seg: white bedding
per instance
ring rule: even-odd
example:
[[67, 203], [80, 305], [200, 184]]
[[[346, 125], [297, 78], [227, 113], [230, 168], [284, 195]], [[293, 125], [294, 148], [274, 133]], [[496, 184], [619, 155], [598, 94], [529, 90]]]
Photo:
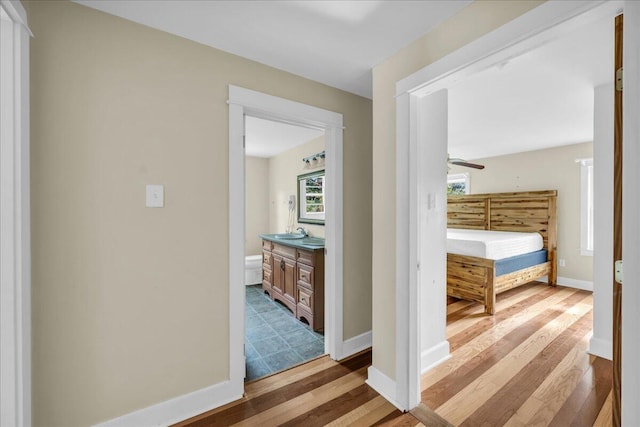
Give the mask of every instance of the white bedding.
[[497, 260], [536, 251], [543, 248], [543, 241], [542, 236], [538, 233], [507, 232], [499, 231], [477, 230], [457, 229], [449, 228], [447, 231], [447, 252], [456, 254], [483, 258]]

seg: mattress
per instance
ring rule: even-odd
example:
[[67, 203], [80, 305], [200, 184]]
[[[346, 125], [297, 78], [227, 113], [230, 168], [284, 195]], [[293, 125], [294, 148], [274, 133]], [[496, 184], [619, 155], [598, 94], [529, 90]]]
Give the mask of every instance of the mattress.
[[543, 248], [543, 241], [542, 236], [538, 233], [529, 233], [477, 230], [457, 229], [449, 228], [447, 231], [447, 252], [450, 253], [495, 260], [511, 257], [537, 251]]
[[547, 262], [548, 256], [547, 250], [542, 249], [542, 250], [537, 251], [502, 259], [495, 262], [495, 272], [496, 276], [500, 276], [533, 266]]

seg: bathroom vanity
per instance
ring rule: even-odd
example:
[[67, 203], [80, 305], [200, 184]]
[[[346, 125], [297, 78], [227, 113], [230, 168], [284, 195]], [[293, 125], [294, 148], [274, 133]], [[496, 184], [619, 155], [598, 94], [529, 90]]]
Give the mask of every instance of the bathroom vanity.
[[[307, 237], [303, 238], [297, 238], [290, 234], [264, 234], [259, 236], [263, 239], [262, 289], [274, 300], [279, 301], [291, 310], [295, 317], [301, 321], [309, 324], [314, 331], [324, 331], [324, 239]], [[291, 235], [295, 238], [286, 238]]]

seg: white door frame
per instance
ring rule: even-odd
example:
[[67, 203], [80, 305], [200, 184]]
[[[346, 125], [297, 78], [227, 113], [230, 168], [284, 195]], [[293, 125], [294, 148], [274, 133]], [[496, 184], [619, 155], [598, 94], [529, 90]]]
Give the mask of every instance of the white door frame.
[[[415, 184], [420, 173], [419, 164], [411, 161], [411, 153], [416, 153], [420, 144], [424, 144], [424, 131], [420, 129], [420, 99], [441, 89], [445, 89], [458, 80], [569, 33], [575, 28], [596, 20], [614, 16], [624, 8], [625, 12], [625, 39], [624, 46], [625, 75], [639, 76], [640, 38], [637, 31], [640, 26], [640, 6], [632, 1], [581, 1], [549, 1], [400, 81], [396, 85], [397, 106], [396, 189], [397, 193], [396, 256], [396, 405], [405, 410], [415, 407], [420, 400], [420, 391], [415, 384], [421, 373], [420, 354], [431, 349], [420, 348], [420, 336], [441, 335], [443, 331], [421, 331], [414, 325], [425, 324], [442, 324], [439, 312], [422, 312], [416, 293], [418, 288], [417, 256], [420, 252], [419, 243], [415, 237], [419, 231], [417, 220], [420, 216], [418, 195]], [[636, 284], [640, 271], [629, 272], [631, 268], [640, 270], [640, 263], [634, 262], [628, 266], [623, 303], [623, 370], [623, 420], [631, 425], [640, 420], [640, 409], [628, 399], [640, 393], [640, 369], [629, 360], [637, 361], [640, 353], [637, 337], [631, 335], [634, 322], [638, 323], [640, 316], [631, 307], [640, 303], [640, 287]], [[637, 183], [640, 176], [637, 166], [640, 161], [640, 132], [637, 119], [640, 105], [640, 89], [637, 81], [625, 82], [624, 101], [624, 155], [624, 183]], [[640, 260], [640, 227], [636, 220], [640, 199], [638, 186], [624, 185], [625, 236], [623, 248], [626, 259]], [[427, 320], [420, 321], [420, 316], [427, 316]]]
[[31, 33], [27, 25], [26, 13], [20, 2], [1, 0], [1, 23], [0, 98], [0, 232], [1, 236], [0, 257], [1, 298], [0, 313], [0, 426], [31, 426], [31, 266], [30, 243], [29, 94], [29, 41]]
[[326, 157], [325, 169], [328, 177], [326, 193], [325, 258], [325, 351], [333, 359], [343, 358], [343, 144], [343, 118], [342, 114], [231, 85], [229, 89], [229, 284], [230, 364], [230, 378], [233, 389], [242, 393], [244, 386], [245, 363], [244, 354], [244, 324], [245, 216], [245, 181], [244, 116], [250, 116], [324, 130]]

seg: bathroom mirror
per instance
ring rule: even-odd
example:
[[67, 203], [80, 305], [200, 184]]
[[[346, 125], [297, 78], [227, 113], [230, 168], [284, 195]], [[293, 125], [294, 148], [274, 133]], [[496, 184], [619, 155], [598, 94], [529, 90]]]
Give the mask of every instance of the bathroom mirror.
[[297, 176], [298, 188], [298, 223], [318, 224], [325, 225], [325, 171], [322, 170]]

